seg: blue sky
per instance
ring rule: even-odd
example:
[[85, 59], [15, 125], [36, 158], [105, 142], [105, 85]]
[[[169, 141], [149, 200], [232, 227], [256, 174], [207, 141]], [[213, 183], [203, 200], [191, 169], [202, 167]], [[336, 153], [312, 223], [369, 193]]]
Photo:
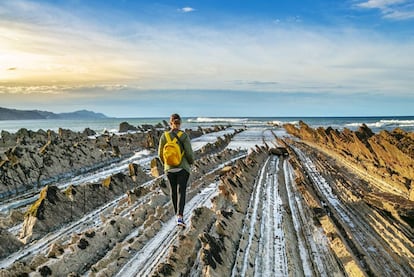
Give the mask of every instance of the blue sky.
[[44, 1], [15, 0], [0, 2], [0, 106], [19, 109], [35, 109], [64, 112], [86, 109], [117, 117], [141, 117], [164, 116], [176, 111], [185, 116], [358, 116], [381, 115], [414, 115], [414, 0], [274, 1], [243, 0], [235, 1], [186, 1], [70, 0]]

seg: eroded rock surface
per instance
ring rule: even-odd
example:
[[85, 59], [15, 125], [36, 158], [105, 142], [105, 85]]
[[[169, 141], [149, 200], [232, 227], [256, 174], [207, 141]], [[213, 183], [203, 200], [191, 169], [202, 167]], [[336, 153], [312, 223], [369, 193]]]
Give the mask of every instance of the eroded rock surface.
[[392, 184], [395, 188], [394, 192], [399, 194], [406, 198], [413, 200], [412, 196], [412, 192], [414, 188], [414, 133], [407, 132], [398, 128], [391, 132], [384, 130], [375, 135], [366, 125], [362, 125], [357, 131], [353, 131], [346, 129], [340, 131], [330, 128], [325, 129], [321, 128], [314, 129], [310, 128], [307, 124], [301, 121], [298, 128], [291, 124], [285, 124], [284, 127], [289, 133], [298, 137], [307, 142], [313, 143], [317, 145], [321, 148], [330, 150], [365, 171], [369, 174], [373, 174]]
[[376, 179], [364, 186], [357, 189], [367, 203], [382, 210], [389, 212], [398, 218], [405, 218], [411, 225], [414, 219], [414, 134], [400, 129], [396, 129], [391, 132], [385, 131], [375, 134], [364, 124], [356, 131], [345, 129], [341, 132], [332, 128], [322, 129], [324, 128], [313, 129], [303, 122], [300, 122], [298, 128], [291, 124], [284, 125], [285, 129], [290, 133], [300, 138], [307, 143], [321, 150], [342, 161], [351, 165], [357, 173], [363, 175], [369, 179], [373, 175]]
[[23, 243], [17, 239], [14, 235], [10, 233], [6, 230], [2, 228], [0, 228], [0, 259], [6, 257], [12, 253], [16, 251], [23, 246]]
[[[0, 272], [3, 276], [235, 276], [411, 276], [414, 272], [414, 239], [410, 219], [412, 215], [411, 201], [401, 193], [378, 189], [373, 180], [360, 178], [351, 170], [357, 170], [357, 166], [344, 156], [327, 147], [323, 147], [313, 140], [306, 144], [296, 140], [277, 140], [276, 147], [258, 146], [249, 153], [224, 148], [232, 138], [225, 136], [197, 151], [198, 158], [192, 168], [191, 180], [187, 189], [186, 220], [188, 228], [177, 228], [169, 196], [169, 188], [163, 176], [162, 168], [155, 159], [152, 178], [136, 164], [131, 164], [125, 174], [116, 174], [96, 184], [83, 185], [60, 191], [50, 186], [46, 187], [30, 212], [36, 215], [37, 224], [32, 225], [32, 237], [38, 236], [39, 240], [31, 243], [42, 245], [41, 216], [49, 229], [57, 228], [62, 235], [36, 254], [28, 254]], [[69, 221], [75, 222], [82, 214], [82, 190], [87, 189], [101, 200], [107, 198], [96, 208], [90, 207], [91, 218], [82, 220], [75, 229], [61, 228], [60, 215], [67, 219], [70, 210], [78, 212], [78, 216]], [[356, 138], [368, 141], [377, 135], [366, 130]], [[308, 130], [305, 137], [311, 139], [313, 132]], [[145, 176], [153, 179], [145, 183]], [[116, 195], [123, 196], [112, 202]], [[76, 208], [71, 207], [71, 203], [76, 203]], [[95, 200], [85, 197], [91, 202]]]
[[[135, 127], [125, 122], [119, 127], [125, 131], [133, 129], [138, 131], [116, 135], [107, 133], [97, 136], [94, 131], [87, 128], [82, 132], [76, 132], [60, 128], [58, 132], [40, 130], [35, 132], [23, 128], [14, 134], [2, 130], [0, 141], [0, 199], [20, 194], [32, 189], [39, 189], [58, 180], [96, 169], [129, 156], [140, 150], [146, 149], [153, 150], [157, 147], [159, 137], [166, 127], [160, 124], [157, 128], [151, 125]], [[226, 128], [220, 125], [214, 127], [194, 130], [188, 129], [184, 131], [192, 138], [198, 137], [204, 133], [215, 132]]]
[[87, 213], [99, 207], [112, 200], [116, 197], [125, 193], [132, 188], [149, 180], [149, 176], [143, 173], [141, 168], [141, 178], [136, 182], [129, 176], [121, 173], [111, 176], [105, 179], [100, 183], [85, 184], [77, 187], [71, 186], [63, 191], [54, 186], [47, 186], [41, 191], [39, 199], [29, 208], [26, 214], [22, 229], [20, 233], [20, 238], [25, 244], [34, 239], [38, 239], [57, 228], [63, 224], [79, 219]]

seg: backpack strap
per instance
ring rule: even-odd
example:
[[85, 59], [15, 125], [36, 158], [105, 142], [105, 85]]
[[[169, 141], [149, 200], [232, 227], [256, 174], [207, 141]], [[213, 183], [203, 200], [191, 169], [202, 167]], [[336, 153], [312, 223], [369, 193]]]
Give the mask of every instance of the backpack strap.
[[169, 133], [167, 130], [164, 134], [166, 138], [167, 142], [171, 142], [172, 141], [170, 133]]
[[181, 147], [181, 148], [184, 154], [184, 149], [185, 149], [183, 144], [181, 140], [180, 141], [180, 137], [183, 135], [183, 131], [179, 130], [177, 133], [177, 134], [171, 131], [169, 132], [165, 132], [166, 134], [167, 142], [172, 141], [171, 137], [171, 133], [172, 135], [178, 142]]

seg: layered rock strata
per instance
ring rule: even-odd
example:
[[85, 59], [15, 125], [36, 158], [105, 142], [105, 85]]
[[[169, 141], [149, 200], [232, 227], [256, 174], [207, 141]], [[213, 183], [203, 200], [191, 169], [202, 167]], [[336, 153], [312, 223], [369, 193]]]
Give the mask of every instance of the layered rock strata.
[[5, 135], [3, 130], [2, 137], [2, 146], [11, 146], [1, 155], [0, 166], [0, 198], [9, 197], [12, 195], [17, 195], [30, 189], [43, 187], [45, 185], [61, 179], [94, 169], [115, 161], [119, 160], [121, 156], [126, 156], [131, 154], [136, 150], [142, 149], [151, 146], [153, 139], [149, 139], [149, 134], [140, 133], [117, 136], [101, 136], [94, 138], [90, 138], [88, 132], [80, 133], [60, 129], [58, 134], [52, 131], [45, 132], [41, 131], [35, 132], [24, 130], [23, 129], [14, 135]]
[[[42, 276], [46, 273], [55, 276], [66, 276], [70, 274], [78, 274], [87, 272], [92, 276], [110, 276], [116, 273], [120, 266], [136, 251], [142, 248], [149, 239], [154, 236], [173, 215], [169, 196], [162, 192], [159, 182], [164, 179], [158, 178], [148, 185], [139, 186], [128, 192], [127, 199], [119, 201], [111, 214], [101, 214], [101, 225], [79, 233], [73, 234], [70, 239], [64, 238], [60, 241], [52, 244], [46, 256], [41, 253], [19, 263], [14, 263], [9, 269], [2, 272], [5, 276], [10, 276], [29, 273], [35, 276]], [[211, 174], [207, 179], [205, 173], [226, 162], [240, 155], [239, 151], [225, 150], [217, 154], [203, 157], [196, 161], [195, 168], [199, 169], [193, 172], [192, 182], [188, 192], [188, 198], [194, 197], [206, 183], [214, 181], [216, 173]], [[51, 221], [55, 218], [60, 216], [60, 209], [52, 209], [53, 205], [61, 205], [61, 210], [70, 209], [63, 193], [56, 192], [57, 197], [53, 194], [44, 196], [42, 200], [48, 212], [43, 211], [43, 215]], [[48, 202], [52, 200], [55, 204]]]
[[[36, 132], [21, 128], [15, 135], [5, 131], [1, 131], [0, 144], [0, 199], [20, 194], [32, 189], [39, 189], [58, 180], [96, 169], [129, 156], [138, 150], [149, 149], [153, 150], [157, 147], [159, 137], [164, 130], [148, 125], [145, 130], [140, 126], [141, 131], [116, 135], [107, 133], [97, 136], [95, 132], [87, 128], [82, 132], [75, 132], [61, 128], [57, 133], [50, 130], [46, 131], [40, 130]], [[204, 133], [215, 132], [226, 128], [222, 126], [214, 126], [216, 127], [193, 130], [186, 130], [187, 134], [192, 138], [198, 137]]]
[[[295, 170], [295, 182], [308, 206], [312, 209], [312, 219], [322, 227], [328, 240], [330, 247], [343, 267], [343, 271], [349, 276], [411, 276], [414, 271], [414, 250], [412, 220], [399, 216], [403, 211], [414, 210], [413, 202], [394, 195], [399, 200], [393, 199], [393, 206], [397, 205], [402, 208], [388, 206], [390, 194], [377, 199], [378, 203], [373, 204], [372, 200], [367, 200], [372, 194], [368, 190], [372, 189], [370, 184], [358, 175], [350, 171], [351, 167], [344, 167], [342, 163], [337, 163], [335, 158], [305, 144], [294, 142], [294, 150], [289, 147], [291, 164]], [[306, 153], [306, 157], [312, 157], [305, 162], [301, 153]], [[379, 196], [381, 194], [377, 192], [373, 194]], [[377, 264], [380, 259], [382, 264]]]
[[27, 243], [34, 239], [40, 238], [62, 225], [62, 224], [74, 221], [79, 219], [84, 215], [110, 201], [136, 186], [144, 183], [150, 180], [149, 176], [139, 167], [134, 173], [135, 181], [130, 176], [120, 173], [110, 176], [99, 183], [86, 184], [78, 186], [71, 186], [62, 191], [54, 186], [47, 186], [43, 188], [38, 199], [27, 211], [20, 234], [20, 238], [22, 242]]
[[375, 135], [366, 125], [362, 125], [357, 131], [353, 131], [346, 129], [340, 132], [331, 128], [324, 129], [322, 128], [312, 129], [305, 122], [300, 122], [298, 128], [291, 124], [284, 125], [285, 129], [291, 134], [301, 139], [306, 143], [334, 157], [348, 165], [357, 173], [369, 181], [366, 185], [358, 187], [366, 202], [380, 209], [391, 213], [398, 218], [401, 217], [406, 219], [413, 224], [414, 218], [414, 134], [397, 128], [393, 132], [383, 131]]
[[330, 150], [369, 174], [377, 176], [394, 186], [394, 190], [389, 190], [389, 192], [398, 194], [406, 198], [414, 200], [413, 196], [414, 180], [414, 133], [405, 131], [397, 128], [391, 132], [384, 130], [375, 135], [366, 125], [362, 125], [356, 132], [345, 128], [342, 132], [331, 128], [324, 129], [321, 127], [314, 129], [310, 128], [307, 124], [301, 121], [298, 128], [291, 124], [285, 124], [284, 127], [288, 133], [300, 138], [305, 141], [312, 143], [324, 149]]
[[0, 259], [7, 257], [7, 256], [21, 248], [24, 244], [20, 241], [12, 234], [6, 230], [0, 227]]
[[192, 216], [190, 229], [182, 236], [180, 236], [176, 245], [172, 247], [165, 262], [161, 263], [153, 274], [156, 276], [185, 276], [194, 265], [197, 265], [200, 276], [231, 276], [231, 266], [234, 262], [237, 248], [238, 249], [241, 236], [240, 230], [242, 229], [251, 194], [254, 189], [254, 182], [259, 169], [268, 155], [265, 149], [258, 148], [245, 159], [239, 159], [234, 166], [225, 169], [221, 175], [218, 190], [218, 195], [212, 200], [213, 204], [212, 209], [202, 208], [196, 209]]
[[[128, 201], [120, 201], [121, 204], [127, 202], [131, 204], [143, 197], [151, 191], [149, 188], [139, 186], [149, 180], [150, 176], [137, 164], [129, 164], [129, 174], [118, 173], [105, 179], [100, 183], [85, 184], [77, 186], [70, 186], [63, 190], [51, 185], [46, 186], [41, 192], [39, 198], [27, 211], [24, 219], [23, 226], [20, 232], [20, 241], [14, 236], [5, 230], [1, 239], [7, 239], [9, 236], [15, 238], [9, 242], [16, 241], [15, 247], [8, 247], [8, 251], [4, 253], [4, 257], [13, 252], [22, 246], [22, 242], [27, 243], [35, 239], [40, 239], [45, 235], [54, 230], [61, 227], [65, 224], [78, 220], [84, 215], [111, 201], [121, 194], [127, 192], [128, 196]], [[207, 144], [195, 153], [198, 158], [193, 168], [192, 178], [198, 178], [220, 163], [230, 159], [235, 155], [241, 155], [236, 151], [228, 150], [222, 151], [230, 141], [233, 136], [242, 130], [237, 130], [232, 134], [226, 135], [215, 142]], [[6, 218], [2, 218], [1, 223], [5, 227], [9, 228], [16, 225], [22, 218], [22, 214], [17, 211], [12, 211]], [[196, 136], [214, 131], [220, 131], [223, 127], [216, 127], [204, 130], [200, 128], [195, 131], [187, 130], [191, 136]], [[160, 182], [156, 181], [154, 189], [162, 189], [164, 194], [168, 194], [169, 190], [166, 184], [163, 187]], [[198, 191], [195, 189], [189, 192], [189, 196], [193, 196]], [[164, 198], [164, 205], [168, 200], [168, 198]], [[103, 213], [101, 217], [104, 222], [105, 218]], [[158, 174], [163, 174], [162, 168]], [[211, 155], [214, 153], [221, 153], [217, 155]], [[127, 191], [134, 187], [135, 189]], [[163, 181], [162, 177], [159, 181]]]

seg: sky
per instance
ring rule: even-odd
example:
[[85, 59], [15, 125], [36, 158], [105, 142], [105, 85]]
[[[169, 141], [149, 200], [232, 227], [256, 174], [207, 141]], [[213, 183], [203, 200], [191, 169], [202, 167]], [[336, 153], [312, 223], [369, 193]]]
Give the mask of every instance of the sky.
[[131, 0], [0, 0], [0, 107], [28, 110], [43, 110], [59, 113], [86, 109], [114, 117], [161, 117], [176, 112], [186, 116], [391, 116], [414, 115], [414, 0], [231, 0], [179, 1], [173, 0], [153, 1]]

